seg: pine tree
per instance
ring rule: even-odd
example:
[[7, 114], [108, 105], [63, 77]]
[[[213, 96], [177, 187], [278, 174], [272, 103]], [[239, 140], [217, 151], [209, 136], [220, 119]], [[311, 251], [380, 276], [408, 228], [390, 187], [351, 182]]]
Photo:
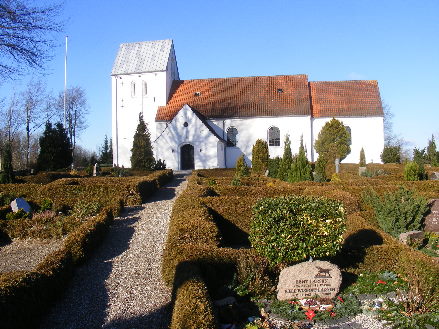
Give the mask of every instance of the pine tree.
[[366, 162], [365, 153], [363, 148], [362, 147], [360, 153], [360, 157], [359, 166], [362, 167], [366, 167]]
[[429, 163], [433, 166], [439, 166], [439, 153], [436, 148], [436, 145], [433, 134], [431, 140], [429, 140], [427, 148], [427, 156]]
[[105, 135], [104, 142], [101, 148], [100, 149], [99, 162], [103, 164], [112, 164], [113, 162], [112, 142], [111, 137], [109, 141], [107, 135]]
[[3, 172], [0, 173], [0, 183], [13, 183], [14, 179], [13, 167], [12, 162], [12, 154], [11, 143], [7, 142], [4, 147], [2, 151], [2, 154], [1, 159], [3, 159]]
[[249, 176], [249, 168], [245, 160], [244, 155], [242, 155], [237, 159], [235, 167], [235, 178], [240, 179], [241, 177], [245, 177]]
[[317, 160], [315, 164], [315, 170], [314, 181], [319, 182], [326, 182], [327, 178], [326, 173], [326, 168], [328, 161], [321, 155], [319, 155]]
[[37, 167], [41, 170], [55, 170], [65, 168], [72, 164], [73, 159], [68, 136], [66, 131], [61, 123], [56, 123], [54, 128], [50, 122], [46, 122], [45, 130], [39, 140], [40, 150], [37, 160]]
[[252, 149], [252, 173], [254, 174], [258, 174], [260, 175], [265, 173], [268, 168], [269, 153], [268, 146], [267, 142], [260, 139], [258, 139], [255, 143]]
[[315, 142], [315, 149], [319, 155], [323, 155], [328, 162], [333, 163], [338, 158], [341, 162], [350, 152], [350, 144], [351, 138], [350, 134], [342, 122], [334, 118], [325, 124], [319, 133], [316, 141]]
[[287, 134], [285, 139], [284, 146], [284, 151], [283, 155], [278, 172], [278, 174], [277, 178], [286, 181], [288, 180], [288, 173], [291, 167], [292, 160], [291, 143], [288, 135]]
[[312, 169], [306, 155], [306, 151], [303, 144], [303, 137], [301, 137], [299, 152], [292, 160], [291, 168], [288, 174], [288, 182], [296, 182], [312, 180]]
[[139, 170], [154, 170], [155, 161], [153, 156], [153, 152], [150, 139], [150, 134], [147, 127], [147, 125], [144, 121], [143, 116], [140, 112], [139, 117], [139, 123], [135, 133], [133, 142], [133, 146], [131, 150], [132, 154], [130, 159], [131, 161], [131, 168]]

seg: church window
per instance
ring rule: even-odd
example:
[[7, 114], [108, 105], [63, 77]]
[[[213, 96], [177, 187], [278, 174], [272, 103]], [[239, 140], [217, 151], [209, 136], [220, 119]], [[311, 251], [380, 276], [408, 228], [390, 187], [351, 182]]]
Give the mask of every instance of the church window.
[[145, 81], [143, 81], [143, 96], [147, 96], [147, 91], [148, 93], [147, 86], [147, 82]]
[[268, 131], [268, 142], [269, 146], [280, 146], [280, 130], [278, 127], [272, 126], [274, 127], [270, 127]]
[[133, 80], [131, 83], [131, 96], [134, 97], [136, 96], [136, 84]]
[[345, 126], [345, 127], [349, 134], [349, 145], [352, 145], [352, 137], [351, 128], [349, 126]]
[[231, 147], [235, 147], [237, 144], [237, 140], [238, 130], [234, 127], [232, 126], [227, 129], [227, 146]]

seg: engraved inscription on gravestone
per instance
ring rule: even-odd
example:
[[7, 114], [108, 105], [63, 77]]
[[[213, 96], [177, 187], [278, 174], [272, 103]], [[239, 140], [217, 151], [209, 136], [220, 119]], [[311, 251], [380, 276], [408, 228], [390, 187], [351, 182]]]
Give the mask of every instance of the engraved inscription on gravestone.
[[316, 296], [332, 298], [336, 296], [339, 290], [341, 283], [341, 273], [337, 266], [325, 261], [313, 261], [311, 262], [305, 262], [292, 266], [288, 267], [281, 271], [277, 288], [278, 292], [277, 296], [278, 300], [286, 300], [308, 298]]
[[425, 220], [425, 231], [438, 232], [439, 232], [439, 199], [433, 199], [430, 204], [430, 211], [426, 217]]

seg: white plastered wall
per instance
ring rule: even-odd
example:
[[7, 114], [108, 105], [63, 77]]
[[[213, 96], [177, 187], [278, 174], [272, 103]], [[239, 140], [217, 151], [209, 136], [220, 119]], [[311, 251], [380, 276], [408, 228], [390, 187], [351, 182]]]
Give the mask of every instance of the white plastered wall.
[[[351, 135], [352, 141], [350, 154], [343, 160], [343, 163], [358, 163], [360, 155], [361, 148], [364, 148], [367, 163], [381, 163], [380, 155], [384, 147], [384, 140], [383, 117], [337, 117], [336, 119], [342, 122], [345, 126], [349, 126], [351, 129]], [[333, 118], [316, 118], [312, 120], [313, 122], [313, 128], [314, 140], [317, 140], [319, 132], [326, 123]], [[315, 150], [314, 160], [317, 160], [318, 154]]]
[[280, 146], [269, 146], [270, 157], [283, 156], [283, 151], [285, 138], [288, 133], [291, 143], [291, 149], [293, 154], [298, 153], [301, 135], [303, 138], [303, 142], [308, 151], [307, 154], [309, 159], [311, 159], [311, 125], [310, 116], [290, 116], [288, 117], [267, 117], [245, 118], [235, 118], [220, 120], [210, 120], [209, 123], [214, 129], [219, 136], [226, 140], [227, 138], [226, 134], [229, 127], [235, 127], [238, 131], [236, 147], [226, 147], [226, 162], [227, 168], [233, 168], [239, 156], [244, 155], [248, 165], [251, 165], [252, 148], [258, 138], [268, 142], [268, 129], [274, 126], [280, 129]]
[[[216, 168], [224, 168], [224, 156], [223, 158], [224, 143], [219, 140], [194, 113], [186, 104], [169, 123], [159, 122], [156, 123], [158, 137], [153, 146], [156, 148], [156, 157], [165, 161], [167, 167], [176, 170], [181, 170], [180, 157], [180, 150], [183, 145], [188, 144], [194, 146], [194, 161], [195, 169]], [[187, 127], [184, 126], [187, 121]]]
[[[151, 72], [112, 76], [112, 126], [113, 156], [113, 163], [120, 166], [131, 167], [130, 158], [133, 139], [139, 120], [139, 113], [143, 113], [143, 117], [148, 126], [152, 143], [156, 138], [155, 132], [156, 130], [155, 118], [158, 107], [166, 105], [173, 80], [178, 78], [178, 69], [176, 63], [175, 55], [172, 49], [167, 67], [167, 71]], [[133, 92], [133, 85], [135, 85], [135, 92]]]

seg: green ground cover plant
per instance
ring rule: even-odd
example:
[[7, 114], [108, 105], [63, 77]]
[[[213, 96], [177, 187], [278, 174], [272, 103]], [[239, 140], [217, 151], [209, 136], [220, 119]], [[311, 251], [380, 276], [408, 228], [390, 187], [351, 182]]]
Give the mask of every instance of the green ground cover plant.
[[330, 199], [302, 196], [286, 197], [262, 199], [255, 204], [253, 208], [254, 213], [249, 236], [253, 248], [268, 259], [273, 264], [285, 263], [290, 264], [310, 258], [327, 257], [335, 255], [341, 247], [345, 225], [345, 213], [341, 203]]

